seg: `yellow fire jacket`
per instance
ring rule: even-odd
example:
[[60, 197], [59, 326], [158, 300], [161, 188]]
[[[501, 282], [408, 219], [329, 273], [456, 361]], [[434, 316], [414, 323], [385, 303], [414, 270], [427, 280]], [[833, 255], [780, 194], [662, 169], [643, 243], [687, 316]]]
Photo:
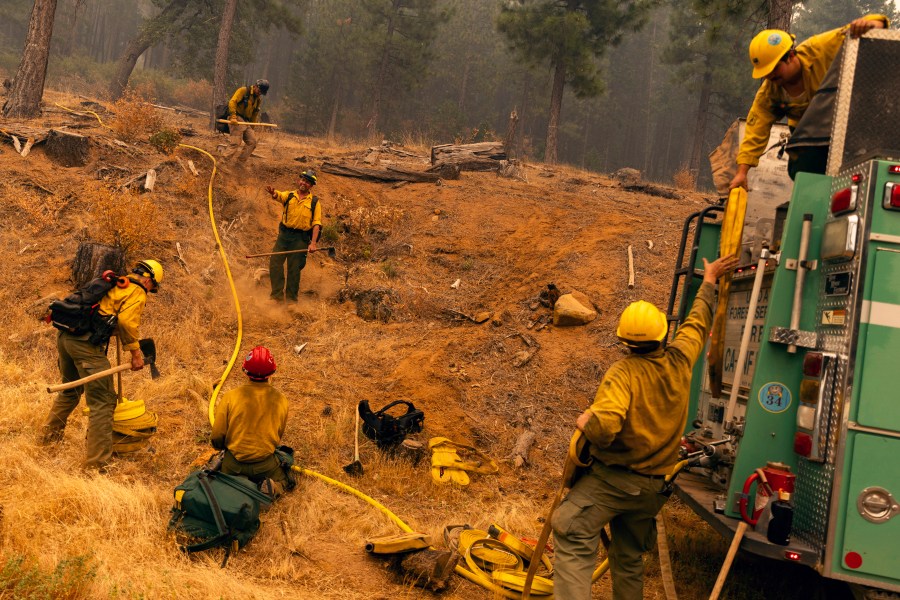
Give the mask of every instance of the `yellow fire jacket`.
[[[799, 98], [791, 98], [783, 88], [767, 80], [763, 79], [747, 116], [744, 138], [740, 146], [736, 162], [754, 167], [758, 165], [760, 158], [765, 151], [768, 143], [772, 124], [787, 116], [789, 126], [793, 129], [805, 112], [812, 97], [818, 89], [824, 77], [842, 46], [849, 25], [811, 37], [795, 47], [795, 51], [801, 63], [805, 94]], [[883, 21], [886, 28], [890, 25], [889, 19], [883, 15], [871, 14], [862, 18]]]
[[106, 315], [116, 314], [118, 319], [117, 335], [125, 350], [134, 350], [139, 348], [139, 329], [142, 312], [146, 302], [146, 291], [137, 283], [135, 278], [129, 275], [130, 285], [126, 288], [112, 287], [101, 300], [98, 309], [101, 314]]
[[251, 93], [250, 86], [246, 86], [237, 89], [229, 102], [229, 115], [235, 115], [240, 116], [249, 122], [260, 122], [260, 118], [261, 114], [260, 109], [262, 99], [260, 95], [255, 95]]
[[306, 196], [301, 198], [296, 190], [290, 191], [276, 191], [278, 200], [283, 206], [283, 213], [281, 219], [281, 223], [287, 227], [306, 231], [317, 225], [321, 226], [321, 202], [317, 202], [314, 216], [312, 213], [312, 192], [308, 193]]
[[712, 284], [704, 283], [699, 290], [688, 317], [679, 328], [673, 341], [665, 347], [645, 355], [633, 354], [613, 364], [604, 375], [590, 410], [593, 414], [584, 429], [593, 457], [610, 466], [621, 466], [649, 475], [667, 475], [677, 462], [680, 442], [687, 418], [692, 369], [706, 342], [712, 319], [715, 292]]
[[211, 437], [211, 445], [217, 449], [228, 449], [239, 462], [257, 462], [271, 456], [279, 445], [286, 426], [288, 410], [288, 401], [284, 395], [267, 382], [250, 382], [224, 393], [216, 408]]

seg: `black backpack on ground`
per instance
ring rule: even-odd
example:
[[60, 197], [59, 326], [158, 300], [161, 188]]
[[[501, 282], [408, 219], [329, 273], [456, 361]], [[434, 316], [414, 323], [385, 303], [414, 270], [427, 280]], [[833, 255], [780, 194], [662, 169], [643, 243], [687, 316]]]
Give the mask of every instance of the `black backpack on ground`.
[[201, 469], [190, 474], [174, 491], [175, 501], [168, 527], [172, 530], [184, 534], [191, 542], [179, 546], [182, 551], [189, 553], [215, 548], [225, 548], [226, 552], [222, 568], [232, 553], [245, 546], [256, 534], [260, 526], [260, 510], [271, 506], [272, 499], [258, 490], [256, 485], [245, 477], [228, 475], [220, 472]]
[[89, 341], [95, 345], [102, 345], [107, 342], [117, 326], [117, 315], [99, 315], [99, 304], [102, 299], [116, 284], [118, 277], [111, 271], [106, 271], [99, 277], [93, 279], [61, 300], [54, 300], [49, 306], [49, 321], [56, 328], [74, 335], [82, 335], [89, 332], [93, 333]]
[[[390, 403], [376, 412], [372, 411], [367, 401], [363, 400], [359, 404], [358, 408], [361, 420], [363, 421], [362, 428], [364, 434], [371, 439], [375, 440], [378, 446], [383, 449], [393, 448], [403, 442], [407, 434], [422, 432], [424, 420], [424, 413], [415, 407], [410, 401], [398, 400]], [[390, 415], [387, 411], [397, 405], [406, 405], [406, 412], [399, 416]]]

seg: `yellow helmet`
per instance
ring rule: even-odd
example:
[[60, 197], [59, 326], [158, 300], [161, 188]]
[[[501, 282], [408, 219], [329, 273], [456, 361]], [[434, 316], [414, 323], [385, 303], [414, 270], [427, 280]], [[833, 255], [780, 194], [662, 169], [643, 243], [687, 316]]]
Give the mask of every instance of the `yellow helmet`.
[[648, 342], [661, 342], [668, 333], [668, 322], [665, 314], [651, 303], [642, 300], [630, 304], [622, 313], [616, 333], [620, 340], [628, 346], [633, 347], [639, 347]]
[[784, 55], [792, 49], [795, 37], [786, 31], [775, 29], [768, 29], [760, 32], [754, 37], [749, 46], [749, 54], [753, 69], [752, 77], [756, 79], [762, 78], [772, 72]]
[[146, 259], [148, 260], [139, 261], [133, 271], [138, 274], [148, 276], [156, 284], [152, 292], [156, 292], [163, 279], [164, 274], [162, 265], [158, 261], [151, 259]]

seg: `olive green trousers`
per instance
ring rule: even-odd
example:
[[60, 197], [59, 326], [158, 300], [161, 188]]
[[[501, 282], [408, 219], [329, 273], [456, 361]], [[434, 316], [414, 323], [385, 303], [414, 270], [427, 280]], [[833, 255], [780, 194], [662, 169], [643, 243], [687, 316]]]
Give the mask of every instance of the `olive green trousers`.
[[595, 461], [588, 472], [577, 481], [551, 519], [555, 541], [554, 580], [554, 597], [563, 600], [591, 600], [591, 577], [596, 565], [601, 530], [609, 523], [612, 538], [609, 556], [614, 600], [641, 600], [643, 596], [643, 553], [652, 548], [656, 541], [656, 528], [655, 517], [667, 499], [665, 482], [661, 477], [652, 478], [619, 468], [610, 468]]
[[[113, 420], [117, 399], [113, 384], [113, 377], [109, 376], [59, 393], [54, 401], [44, 427], [43, 437], [46, 442], [56, 441], [62, 438], [68, 417], [79, 404], [81, 395], [85, 393], [86, 403], [89, 409], [85, 465], [90, 468], [100, 468], [108, 463], [112, 455]], [[58, 364], [63, 384], [111, 368], [104, 348], [96, 346], [87, 341], [90, 334], [76, 336], [60, 331], [57, 341]]]

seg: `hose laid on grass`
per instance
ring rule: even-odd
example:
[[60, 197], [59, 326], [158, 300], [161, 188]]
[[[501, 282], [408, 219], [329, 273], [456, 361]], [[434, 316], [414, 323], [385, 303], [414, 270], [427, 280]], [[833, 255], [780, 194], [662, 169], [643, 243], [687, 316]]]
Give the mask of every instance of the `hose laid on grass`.
[[208, 208], [212, 230], [216, 241], [216, 247], [222, 260], [229, 285], [231, 291], [237, 317], [238, 332], [233, 351], [229, 361], [221, 377], [214, 387], [208, 406], [208, 418], [211, 426], [214, 422], [216, 399], [235, 363], [239, 353], [243, 332], [242, 314], [240, 304], [227, 258], [216, 226], [213, 205], [213, 183], [217, 169], [217, 161], [211, 154], [201, 148], [184, 144], [178, 144], [181, 147], [197, 151], [207, 156], [212, 162], [212, 170], [209, 181], [208, 190]]

